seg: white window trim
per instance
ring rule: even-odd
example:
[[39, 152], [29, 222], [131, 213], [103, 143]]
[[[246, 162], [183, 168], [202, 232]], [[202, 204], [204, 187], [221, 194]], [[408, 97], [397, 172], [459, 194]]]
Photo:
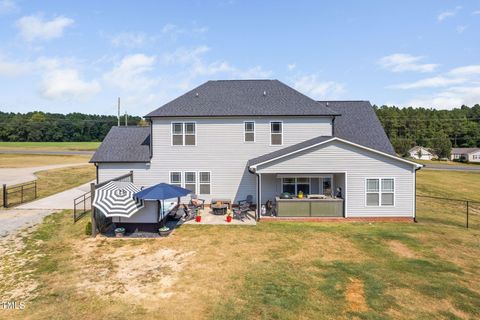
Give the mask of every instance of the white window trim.
[[[396, 207], [396, 188], [397, 190], [396, 179], [393, 177], [366, 177], [364, 187], [365, 185], [365, 199], [364, 197], [365, 203], [365, 207], [373, 208], [378, 207], [384, 207], [391, 208]], [[379, 191], [377, 192], [367, 192], [367, 181], [371, 179], [375, 179], [379, 180]], [[392, 179], [394, 184], [393, 186], [394, 188], [393, 192], [382, 192], [382, 179]], [[378, 193], [379, 195], [379, 205], [368, 205], [367, 202], [367, 193]], [[393, 193], [393, 205], [382, 205], [382, 193], [389, 193], [387, 194]]]
[[[254, 121], [244, 121], [243, 124], [243, 139], [244, 143], [255, 143], [256, 141], [256, 122]], [[246, 128], [246, 123], [253, 123], [254, 127], [253, 133], [254, 137], [254, 140], [252, 141], [247, 141], [245, 140], [246, 134], [247, 133], [245, 126]], [[247, 132], [249, 133], [251, 133], [252, 132]]]
[[[180, 184], [182, 188], [184, 186], [183, 182], [184, 182], [183, 180], [184, 174], [182, 170], [171, 170], [173, 171], [169, 171], [169, 182], [170, 184], [174, 184], [172, 181], [171, 176], [172, 173], [180, 173]], [[176, 184], [178, 183], [174, 183]]]
[[[190, 172], [194, 172], [195, 174], [196, 194], [199, 195], [212, 195], [213, 193], [213, 185], [212, 172], [209, 170], [173, 170], [169, 171], [169, 183], [172, 184], [171, 177], [171, 173], [180, 173], [180, 177], [181, 181], [180, 184], [182, 188], [185, 188], [186, 182], [186, 178], [185, 180], [186, 173]], [[199, 193], [200, 191], [200, 172], [208, 172], [210, 176], [210, 194], [203, 194]], [[207, 183], [203, 183], [201, 184], [205, 184]]]
[[[197, 146], [197, 135], [198, 129], [197, 122], [195, 121], [171, 121], [170, 136], [171, 134], [171, 146], [176, 147], [190, 147]], [[195, 125], [195, 144], [193, 145], [187, 145], [185, 144], [186, 130], [186, 124], [189, 123], [194, 123]], [[173, 142], [174, 133], [173, 132], [173, 125], [176, 123], [181, 123], [182, 125], [182, 134], [183, 144], [181, 145], [174, 145]], [[192, 134], [187, 134], [190, 135]]]
[[[279, 121], [272, 120], [269, 124], [269, 145], [272, 146], [276, 147], [277, 146], [283, 146], [284, 142], [284, 125], [283, 121]], [[272, 144], [272, 134], [279, 134], [277, 133], [272, 133], [272, 123], [278, 123], [276, 122], [281, 123], [281, 127], [282, 129], [280, 134], [281, 136], [281, 144]]]
[[[294, 182], [295, 188], [295, 195], [298, 195], [298, 184], [297, 180], [298, 178], [297, 177], [293, 178], [282, 178], [282, 194], [283, 192], [284, 179], [295, 179], [295, 184]], [[308, 179], [309, 191], [311, 194], [311, 178], [306, 178]], [[302, 177], [300, 178], [304, 178], [306, 177]]]

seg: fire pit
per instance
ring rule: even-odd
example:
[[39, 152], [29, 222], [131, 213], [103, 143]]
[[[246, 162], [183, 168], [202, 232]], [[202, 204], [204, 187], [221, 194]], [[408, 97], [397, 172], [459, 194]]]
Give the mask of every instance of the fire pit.
[[228, 207], [227, 205], [222, 203], [223, 202], [218, 202], [216, 203], [211, 205], [213, 215], [223, 215], [227, 213], [227, 209]]

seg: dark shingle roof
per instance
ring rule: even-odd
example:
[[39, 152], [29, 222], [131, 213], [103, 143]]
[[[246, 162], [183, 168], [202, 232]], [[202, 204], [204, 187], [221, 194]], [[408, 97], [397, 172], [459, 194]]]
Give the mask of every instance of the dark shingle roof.
[[[328, 101], [328, 107], [342, 115], [335, 118], [334, 135], [338, 137], [388, 154], [395, 155], [395, 152], [380, 122], [377, 117], [373, 108], [369, 101]], [[319, 101], [319, 103], [325, 104], [327, 101]]]
[[479, 151], [480, 149], [480, 148], [452, 148], [451, 151], [452, 154], [468, 154]]
[[304, 141], [297, 144], [286, 147], [264, 155], [248, 160], [247, 166], [257, 165], [257, 164], [277, 158], [302, 149], [316, 144], [321, 143], [333, 138], [332, 136], [320, 136], [315, 138]]
[[150, 162], [150, 127], [112, 127], [100, 146], [96, 151], [90, 161], [91, 162]]
[[163, 116], [168, 117], [185, 117], [189, 116], [204, 117], [233, 116], [276, 116], [335, 115], [339, 113], [328, 108], [325, 103], [319, 103], [292, 88], [277, 80], [219, 80], [207, 82], [153, 111], [149, 113], [147, 117]]

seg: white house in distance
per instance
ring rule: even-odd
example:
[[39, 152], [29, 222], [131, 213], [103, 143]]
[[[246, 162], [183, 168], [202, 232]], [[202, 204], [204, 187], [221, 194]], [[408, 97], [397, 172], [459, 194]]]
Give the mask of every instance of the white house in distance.
[[[214, 198], [230, 199], [234, 203], [252, 196], [257, 208], [257, 218], [260, 218], [260, 207], [270, 200], [277, 205], [278, 216], [299, 217], [326, 217], [365, 218], [374, 217], [411, 219], [415, 217], [415, 189], [416, 171], [423, 166], [396, 155], [369, 101], [316, 101], [277, 80], [221, 80], [207, 82], [149, 113], [145, 117], [150, 123], [149, 127], [113, 127], [90, 161], [97, 166], [97, 182], [102, 182], [133, 171], [135, 185], [150, 186], [164, 182], [190, 189], [208, 204]], [[123, 225], [157, 223], [157, 207], [152, 203], [128, 219], [122, 219]], [[287, 192], [296, 196], [301, 192], [313, 196], [302, 199], [280, 199], [280, 194]]]
[[452, 148], [451, 153], [451, 160], [462, 160], [470, 162], [475, 162], [480, 163], [480, 148]]
[[429, 150], [428, 149], [421, 146], [415, 146], [408, 151], [410, 157], [415, 159], [422, 160], [431, 160], [434, 158], [434, 154]]

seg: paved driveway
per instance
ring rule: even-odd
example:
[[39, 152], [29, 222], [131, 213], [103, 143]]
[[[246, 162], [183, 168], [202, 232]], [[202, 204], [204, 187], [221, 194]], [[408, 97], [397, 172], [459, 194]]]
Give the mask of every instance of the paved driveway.
[[51, 155], [93, 155], [95, 151], [73, 151], [63, 150], [55, 151], [37, 150], [27, 149], [29, 150], [15, 149], [0, 149], [0, 154], [30, 154]]
[[34, 174], [35, 172], [53, 169], [85, 165], [89, 165], [84, 162], [82, 163], [64, 164], [60, 164], [44, 166], [35, 167], [19, 168], [0, 168], [0, 184], [5, 184], [10, 185], [22, 183], [38, 179]]

